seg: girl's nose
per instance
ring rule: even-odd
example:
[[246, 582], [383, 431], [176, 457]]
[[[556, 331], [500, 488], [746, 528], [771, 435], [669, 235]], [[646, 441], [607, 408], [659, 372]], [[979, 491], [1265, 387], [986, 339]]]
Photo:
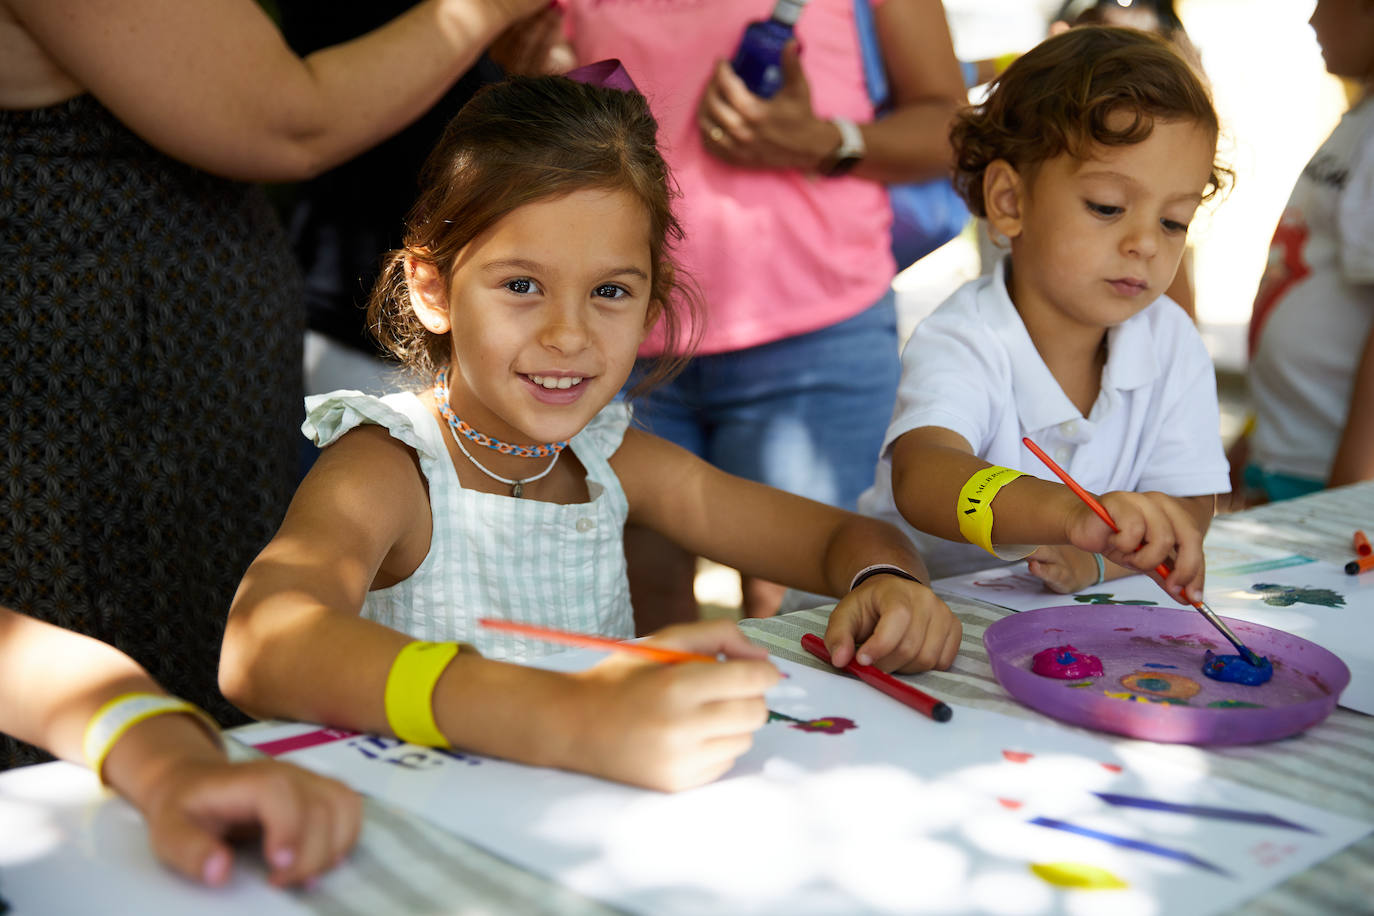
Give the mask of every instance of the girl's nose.
[[578, 352], [587, 346], [589, 338], [585, 309], [582, 302], [575, 303], [551, 303], [540, 334], [540, 342], [545, 346], [564, 354]]

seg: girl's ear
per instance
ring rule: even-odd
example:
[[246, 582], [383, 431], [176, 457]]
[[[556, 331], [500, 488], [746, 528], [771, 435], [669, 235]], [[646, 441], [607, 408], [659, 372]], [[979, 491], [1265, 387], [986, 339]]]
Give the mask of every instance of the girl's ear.
[[657, 299], [651, 299], [648, 305], [644, 324], [641, 333], [641, 343], [648, 334], [663, 313], [663, 303]]
[[425, 328], [435, 334], [445, 334], [451, 329], [446, 284], [435, 264], [409, 252], [405, 256], [405, 272], [411, 308]]
[[983, 178], [984, 205], [989, 226], [1003, 237], [1013, 239], [1021, 234], [1026, 191], [1026, 185], [1020, 173], [1006, 160], [999, 159], [993, 161], [986, 167]]

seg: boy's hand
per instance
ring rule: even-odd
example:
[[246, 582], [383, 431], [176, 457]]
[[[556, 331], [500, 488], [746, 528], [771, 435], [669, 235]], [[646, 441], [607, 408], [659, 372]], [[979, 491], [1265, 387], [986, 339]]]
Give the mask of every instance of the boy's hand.
[[779, 671], [767, 661], [768, 651], [751, 643], [732, 621], [712, 621], [664, 628], [650, 642], [655, 645], [713, 656], [723, 653], [730, 661], [656, 664], [622, 652], [573, 677], [580, 690], [570, 699], [577, 724], [569, 739], [567, 768], [663, 791], [676, 791], [707, 783], [725, 773], [752, 745], [752, 735], [769, 717], [763, 693], [779, 681]]
[[1177, 601], [1186, 604], [1202, 598], [1204, 577], [1203, 536], [1192, 516], [1178, 499], [1159, 492], [1140, 493], [1116, 491], [1103, 495], [1100, 500], [1119, 529], [1116, 533], [1086, 505], [1076, 507], [1065, 532], [1070, 543], [1085, 551], [1101, 553], [1114, 563], [1146, 573], [1153, 573], [1159, 564], [1167, 562], [1173, 568], [1162, 584]]
[[147, 822], [150, 844], [160, 859], [189, 878], [215, 887], [228, 881], [233, 856], [225, 837], [253, 827], [261, 831], [263, 857], [269, 868], [269, 880], [278, 887], [307, 881], [338, 864], [357, 841], [363, 810], [360, 797], [344, 784], [284, 762], [264, 760], [235, 764], [220, 760], [187, 762], [168, 768], [160, 786], [150, 795], [143, 812]]
[[1027, 568], [1030, 574], [1040, 579], [1048, 589], [1060, 594], [1070, 594], [1091, 586], [1097, 581], [1098, 568], [1092, 553], [1070, 546], [1046, 545], [1038, 548], [1027, 557]]
[[834, 666], [842, 668], [853, 659], [888, 672], [916, 673], [934, 668], [946, 669], [954, 662], [962, 635], [962, 625], [948, 607], [927, 586], [892, 575], [873, 575], [839, 601], [830, 617], [825, 636], [825, 642]]

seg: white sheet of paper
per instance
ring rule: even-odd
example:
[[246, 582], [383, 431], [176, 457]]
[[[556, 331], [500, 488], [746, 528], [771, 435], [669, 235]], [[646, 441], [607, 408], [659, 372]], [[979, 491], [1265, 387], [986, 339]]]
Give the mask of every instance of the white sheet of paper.
[[154, 858], [141, 817], [133, 807], [100, 786], [91, 771], [70, 763], [58, 762], [0, 772], [0, 891], [14, 908], [15, 916], [109, 912], [136, 912], [150, 914], [253, 914], [257, 916], [287, 916], [310, 913], [288, 893], [267, 885], [263, 864], [252, 855], [241, 855], [227, 885], [210, 892], [170, 871]]
[[[858, 726], [838, 733], [802, 730], [784, 719], [762, 727], [752, 750], [721, 780], [696, 790], [667, 796], [576, 774], [463, 755], [445, 754], [370, 736], [340, 736], [297, 724], [265, 723], [238, 729], [234, 737], [253, 745], [286, 739], [323, 741], [282, 757], [339, 778], [389, 803], [421, 815], [501, 856], [618, 907], [641, 913], [1004, 913], [1014, 900], [1016, 913], [1211, 913], [1227, 909], [1323, 859], [1369, 832], [1371, 825], [1212, 777], [1203, 768], [1179, 768], [1058, 726], [959, 707], [950, 723], [936, 723], [854, 679], [775, 660], [789, 677], [770, 694], [769, 709], [801, 721], [849, 718]], [[1122, 888], [1090, 891], [1057, 885], [1035, 873], [1034, 866], [1116, 878]], [[1157, 803], [1209, 806], [1285, 822], [1260, 823], [1150, 808]], [[582, 667], [596, 654], [571, 653], [546, 660], [550, 667]], [[1141, 798], [1142, 808], [1107, 801], [1094, 792]]]

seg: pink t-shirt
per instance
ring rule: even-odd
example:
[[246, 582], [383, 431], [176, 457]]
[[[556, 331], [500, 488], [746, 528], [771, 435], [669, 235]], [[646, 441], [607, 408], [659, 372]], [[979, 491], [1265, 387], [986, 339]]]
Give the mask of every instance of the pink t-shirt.
[[[856, 177], [826, 178], [809, 172], [739, 169], [712, 157], [704, 149], [695, 122], [696, 105], [717, 60], [730, 58], [748, 21], [769, 18], [774, 0], [567, 0], [567, 24], [580, 63], [618, 57], [649, 102], [660, 125], [660, 143], [682, 195], [676, 210], [687, 234], [678, 259], [701, 287], [706, 305], [706, 327], [698, 353], [716, 353], [746, 348], [833, 325], [864, 310], [885, 294], [896, 268], [890, 252], [891, 214], [884, 185]], [[872, 119], [851, 0], [809, 0], [797, 25], [802, 65], [810, 85], [813, 109], [819, 117], [843, 116], [861, 124]], [[645, 353], [661, 351], [662, 343], [650, 338]]]

